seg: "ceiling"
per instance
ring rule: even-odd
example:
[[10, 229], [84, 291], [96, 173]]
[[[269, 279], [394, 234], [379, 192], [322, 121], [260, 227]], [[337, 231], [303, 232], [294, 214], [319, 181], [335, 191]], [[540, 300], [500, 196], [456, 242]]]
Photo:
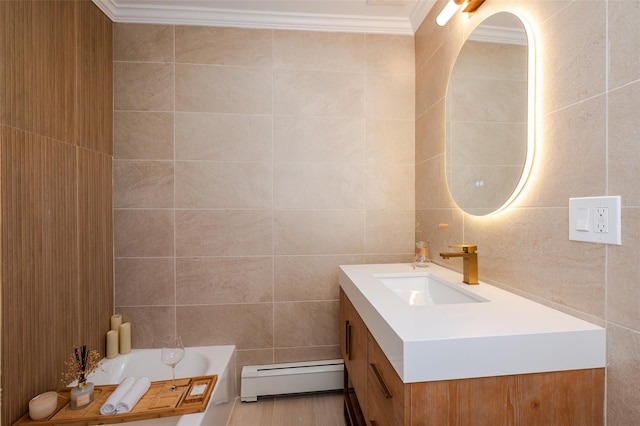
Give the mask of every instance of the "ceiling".
[[221, 26], [234, 27], [303, 30], [396, 34], [413, 35], [437, 0], [228, 0], [91, 0], [114, 22]]

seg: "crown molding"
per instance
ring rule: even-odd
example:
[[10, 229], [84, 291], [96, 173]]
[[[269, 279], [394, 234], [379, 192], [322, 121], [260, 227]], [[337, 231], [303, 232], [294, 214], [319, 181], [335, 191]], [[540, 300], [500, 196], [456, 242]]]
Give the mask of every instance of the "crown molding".
[[417, 31], [424, 21], [426, 17], [431, 10], [434, 6], [437, 0], [420, 0], [417, 4], [409, 18], [411, 25], [413, 33]]
[[376, 33], [402, 35], [413, 35], [435, 3], [435, 0], [419, 0], [409, 18], [300, 13], [252, 11], [197, 7], [178, 7], [159, 4], [119, 4], [113, 0], [92, 0], [112, 21], [122, 23], [167, 24], [276, 29], [363, 33]]
[[525, 46], [528, 44], [527, 35], [524, 29], [508, 28], [495, 26], [481, 25], [474, 29], [468, 40], [484, 42], [519, 45], [523, 45]]

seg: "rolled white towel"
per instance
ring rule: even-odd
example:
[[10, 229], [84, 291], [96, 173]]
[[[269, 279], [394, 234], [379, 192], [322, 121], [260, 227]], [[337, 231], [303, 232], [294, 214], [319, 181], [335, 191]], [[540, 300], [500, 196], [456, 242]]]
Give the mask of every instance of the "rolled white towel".
[[118, 414], [122, 413], [126, 413], [130, 411], [134, 408], [137, 403], [148, 390], [151, 383], [148, 377], [144, 377], [137, 380], [129, 391], [121, 399], [118, 403], [116, 407], [116, 411]]
[[126, 395], [133, 386], [136, 381], [135, 377], [126, 377], [121, 383], [113, 392], [102, 406], [99, 412], [104, 415], [114, 414], [116, 410], [117, 403]]

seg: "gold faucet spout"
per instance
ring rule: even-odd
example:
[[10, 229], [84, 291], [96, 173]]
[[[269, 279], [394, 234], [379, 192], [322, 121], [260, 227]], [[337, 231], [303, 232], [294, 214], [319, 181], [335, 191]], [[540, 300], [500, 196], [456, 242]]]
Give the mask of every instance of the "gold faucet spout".
[[470, 285], [478, 284], [478, 263], [476, 249], [477, 251], [477, 245], [470, 245], [462, 244], [460, 245], [453, 245], [448, 247], [455, 248], [460, 248], [463, 250], [459, 252], [448, 252], [440, 253], [440, 256], [444, 259], [448, 259], [454, 257], [463, 257], [463, 282]]
[[463, 257], [468, 256], [468, 253], [460, 252], [447, 252], [443, 253], [440, 253], [440, 256], [444, 259], [448, 259], [454, 257]]

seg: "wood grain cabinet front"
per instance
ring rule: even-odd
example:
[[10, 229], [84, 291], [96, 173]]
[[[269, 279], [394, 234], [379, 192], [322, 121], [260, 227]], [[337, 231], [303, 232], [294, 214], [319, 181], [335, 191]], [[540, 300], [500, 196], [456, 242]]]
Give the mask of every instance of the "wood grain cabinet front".
[[[345, 398], [351, 397], [354, 392], [357, 398], [355, 404], [360, 406], [351, 408], [357, 411], [350, 414], [353, 424], [360, 424], [360, 420], [354, 419], [362, 417], [366, 419], [367, 383], [367, 339], [368, 331], [363, 321], [343, 291], [341, 289], [340, 294], [340, 340], [341, 352], [345, 365]], [[347, 407], [354, 404], [345, 400]], [[361, 415], [356, 412], [361, 410]]]
[[410, 385], [405, 385], [392, 366], [371, 334], [368, 334], [368, 342], [367, 407], [367, 420], [371, 426], [397, 426], [410, 424]]
[[530, 425], [601, 426], [604, 420], [604, 368], [549, 372], [426, 382], [404, 383], [372, 335], [345, 293], [341, 289], [340, 296], [341, 349], [345, 364], [345, 407], [355, 404], [358, 415], [344, 413], [349, 425], [390, 426], [427, 426]]

